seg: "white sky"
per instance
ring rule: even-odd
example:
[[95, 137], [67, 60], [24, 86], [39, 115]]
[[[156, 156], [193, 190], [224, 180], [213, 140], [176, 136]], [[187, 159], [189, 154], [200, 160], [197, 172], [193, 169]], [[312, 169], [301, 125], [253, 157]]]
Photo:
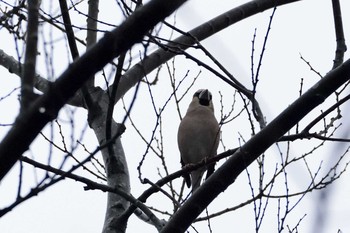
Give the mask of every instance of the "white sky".
[[[326, 74], [332, 66], [335, 49], [335, 40], [331, 4], [331, 0], [306, 0], [278, 8], [276, 12], [266, 50], [260, 77], [258, 99], [269, 122], [298, 97], [300, 78], [304, 78], [304, 91], [320, 79], [314, 74], [300, 58], [300, 54], [322, 74]], [[105, 210], [106, 194], [99, 191], [83, 191], [83, 185], [73, 181], [66, 180], [24, 203], [0, 219], [0, 231], [12, 233], [33, 232], [37, 233], [76, 232], [101, 232]], [[269, 10], [230, 27], [203, 42], [206, 47], [239, 80], [250, 88], [250, 66], [251, 42], [255, 27], [257, 28], [256, 49], [256, 60], [259, 54], [271, 13]], [[191, 0], [178, 10], [175, 25], [186, 31], [230, 9], [244, 1], [222, 0], [218, 1], [200, 0]], [[337, 232], [338, 228], [345, 232], [350, 232], [348, 217], [350, 213], [350, 194], [349, 175], [347, 172], [338, 182], [332, 185], [329, 208], [324, 210], [328, 213], [323, 232]], [[202, 69], [202, 74], [193, 90], [203, 87], [209, 87], [214, 96], [216, 107], [216, 116], [219, 117], [219, 90], [224, 94], [224, 101], [228, 101], [227, 112], [232, 101], [232, 90], [208, 72], [185, 59], [179, 58], [177, 62], [177, 78], [182, 78], [188, 69], [190, 72], [189, 77], [194, 77]], [[127, 158], [131, 180], [132, 194], [137, 197], [148, 187], [139, 183], [136, 169], [145, 150], [145, 146], [138, 138], [131, 126], [127, 124], [127, 131], [122, 138]], [[254, 232], [254, 217], [253, 206], [251, 205], [212, 220], [211, 225], [213, 232]], [[176, 132], [179, 121], [173, 106], [164, 112], [163, 120], [165, 139], [165, 152], [170, 171], [174, 172], [180, 168], [176, 139]], [[247, 176], [244, 171], [234, 184], [207, 208], [212, 212], [239, 204], [252, 196], [247, 181]], [[293, 227], [303, 215], [307, 215], [300, 225], [299, 232], [311, 232], [315, 215], [315, 201], [318, 196], [318, 192], [313, 192], [308, 195], [286, 220], [288, 224]], [[155, 124], [154, 113], [149, 110], [148, 102], [137, 102], [131, 116], [148, 138]], [[248, 124], [236, 121], [224, 128], [223, 137], [228, 149], [239, 146], [239, 132], [247, 141], [251, 132]], [[18, 172], [15, 167], [0, 185], [0, 208], [8, 205], [10, 199], [16, 192]], [[307, 169], [299, 165], [291, 168], [288, 172], [291, 191], [301, 190], [306, 184]], [[272, 200], [268, 207], [270, 214], [266, 214], [261, 232], [277, 232], [277, 202]], [[338, 154], [326, 154], [334, 148], [329, 146], [309, 157], [308, 161], [312, 169], [316, 169], [322, 159], [327, 167], [329, 158]], [[16, 97], [11, 101], [0, 101], [0, 109], [8, 109], [6, 116], [1, 114], [0, 123], [9, 123], [17, 113]], [[156, 171], [160, 161], [154, 158], [148, 158], [143, 168], [143, 175], [155, 182], [159, 179]], [[155, 228], [142, 222], [134, 216], [130, 219], [127, 232], [156, 232]], [[153, 88], [157, 104], [160, 108], [169, 96], [162, 93], [169, 89], [169, 77], [159, 81], [160, 88]], [[0, 90], [10, 90], [19, 83], [15, 76], [10, 76], [5, 69], [0, 68], [1, 86]], [[266, 173], [271, 175], [280, 159], [275, 145], [267, 153], [267, 164]], [[341, 1], [345, 34], [347, 40], [350, 36], [350, 1]], [[309, 141], [292, 143], [291, 156], [297, 156], [318, 144], [308, 145]], [[168, 200], [159, 195], [154, 195], [147, 204], [161, 208], [171, 207]], [[100, 15], [112, 16], [116, 1], [100, 1], [101, 6]], [[91, 133], [87, 133], [85, 144], [92, 151], [96, 146], [95, 138]], [[15, 55], [12, 37], [9, 37], [8, 44], [0, 46], [5, 52]], [[63, 62], [55, 62], [55, 78], [66, 67], [68, 60]], [[200, 232], [209, 232], [206, 222], [195, 225]], [[184, 114], [190, 99], [190, 94], [181, 103], [181, 109]], [[30, 148], [35, 155], [40, 151], [40, 144]], [[248, 168], [253, 178], [257, 178], [254, 169], [255, 164]], [[86, 116], [83, 111], [78, 113], [83, 120], [80, 124], [84, 123]], [[142, 86], [140, 92], [146, 96], [147, 90], [146, 86]], [[123, 119], [124, 114], [115, 114], [115, 120]], [[283, 190], [283, 185], [275, 188], [276, 193]], [[7, 129], [1, 128], [0, 135], [4, 134]], [[0, 38], [6, 34], [0, 29]], [[45, 67], [38, 72], [46, 73]], [[146, 117], [148, 124], [142, 124]], [[181, 180], [176, 180], [175, 184], [180, 184]], [[67, 55], [61, 55], [61, 60]], [[337, 142], [336, 147], [342, 147]]]

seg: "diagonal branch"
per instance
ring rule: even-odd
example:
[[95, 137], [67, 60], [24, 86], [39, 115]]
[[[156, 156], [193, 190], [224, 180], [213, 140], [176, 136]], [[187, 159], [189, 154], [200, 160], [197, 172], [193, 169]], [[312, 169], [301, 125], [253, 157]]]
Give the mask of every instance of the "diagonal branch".
[[[80, 56], [76, 42], [74, 33], [71, 22], [68, 8], [66, 0], [59, 0], [63, 20], [66, 31], [69, 46], [73, 60], [77, 59]], [[86, 84], [82, 86], [81, 91], [81, 93], [85, 102], [81, 104], [83, 105], [85, 104], [89, 111], [89, 115], [93, 106], [93, 101], [89, 92], [89, 86], [93, 87], [93, 78], [89, 78]], [[87, 38], [89, 38], [87, 45], [87, 47], [89, 47], [96, 43], [96, 28], [93, 28], [92, 30], [88, 30], [88, 34]], [[92, 26], [89, 20], [88, 21], [88, 28], [90, 29], [89, 26]], [[90, 12], [90, 4], [89, 6], [89, 14]], [[94, 27], [98, 24], [93, 24]], [[96, 2], [97, 1], [92, 1], [92, 2]], [[91, 1], [89, 1], [89, 5], [90, 3]]]
[[228, 159], [215, 173], [210, 176], [173, 216], [165, 227], [161, 232], [184, 232], [201, 212], [222, 192], [235, 181], [239, 174], [253, 162], [257, 158], [304, 117], [328, 97], [342, 85], [350, 79], [350, 60], [347, 60], [345, 63], [330, 72], [306, 92], [287, 108], [262, 130], [253, 137]]
[[[60, 180], [64, 178], [68, 178], [84, 184], [85, 184], [84, 190], [99, 190], [105, 192], [114, 193], [120, 195], [134, 205], [141, 209], [146, 214], [149, 219], [150, 223], [155, 226], [159, 229], [163, 225], [161, 220], [160, 220], [150, 211], [148, 207], [134, 197], [129, 193], [127, 193], [117, 187], [113, 187], [93, 181], [87, 178], [72, 173], [73, 168], [69, 171], [65, 171], [55, 168], [51, 166], [40, 163], [27, 157], [22, 157], [21, 160], [33, 166], [55, 174], [60, 175], [60, 177], [53, 181]], [[36, 191], [41, 190], [38, 187]]]
[[[0, 65], [7, 69], [10, 73], [12, 73], [16, 75], [22, 79], [23, 75], [22, 70], [23, 72], [24, 65], [18, 61], [12, 56], [11, 56], [6, 53], [1, 49], [0, 50]], [[45, 93], [49, 90], [49, 86], [53, 83], [50, 81], [38, 74], [35, 74], [34, 79], [34, 87], [41, 92]], [[83, 97], [82, 97], [80, 92], [76, 92], [74, 97], [71, 98], [67, 103], [73, 106], [80, 107], [84, 107], [82, 101], [81, 101]]]
[[[187, 35], [183, 35], [170, 42], [166, 46], [175, 47], [179, 50], [186, 50], [198, 42], [196, 41], [201, 41], [230, 26], [246, 18], [274, 7], [298, 1], [300, 0], [254, 0], [230, 10], [191, 30]], [[120, 81], [118, 92], [115, 101], [116, 102], [131, 88], [139, 82], [144, 76], [172, 58], [177, 54], [167, 50], [160, 48], [145, 58], [125, 73]]]
[[4, 177], [20, 157], [29, 147], [32, 142], [47, 123], [56, 118], [59, 111], [75, 93], [84, 84], [86, 80], [104, 67], [109, 62], [123, 52], [127, 51], [133, 45], [141, 41], [144, 35], [158, 23], [182, 5], [187, 0], [174, 0], [169, 2], [161, 0], [153, 0], [137, 10], [118, 27], [114, 30], [105, 34], [103, 38], [82, 56], [71, 64], [65, 72], [53, 83], [49, 86], [49, 91], [38, 98], [28, 110], [20, 114], [17, 118], [14, 125], [4, 138], [0, 145], [0, 181]]

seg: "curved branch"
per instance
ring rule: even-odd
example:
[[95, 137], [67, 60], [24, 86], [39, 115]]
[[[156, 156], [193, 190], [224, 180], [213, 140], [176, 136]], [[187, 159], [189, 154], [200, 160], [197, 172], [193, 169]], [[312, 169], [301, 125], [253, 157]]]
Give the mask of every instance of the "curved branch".
[[[7, 69], [9, 72], [14, 74], [21, 78], [23, 77], [22, 70], [23, 72], [24, 66], [24, 65], [16, 60], [14, 57], [7, 54], [1, 49], [0, 50], [0, 65]], [[49, 90], [49, 86], [53, 83], [38, 74], [35, 74], [34, 79], [34, 87], [41, 92], [45, 93]], [[80, 92], [76, 92], [74, 96], [68, 102], [70, 105], [78, 107], [84, 107], [82, 101], [83, 97], [81, 96]]]
[[266, 150], [304, 117], [328, 97], [342, 85], [350, 79], [350, 60], [347, 60], [345, 63], [330, 72], [288, 107], [269, 124], [246, 143], [236, 152], [214, 173], [204, 182], [172, 217], [168, 223], [161, 232], [184, 232], [201, 212], [222, 192], [233, 183], [240, 173], [246, 168]]
[[[255, 0], [242, 5], [220, 15], [189, 31], [187, 35], [183, 35], [168, 43], [168, 46], [177, 48], [180, 50], [185, 50], [197, 43], [197, 41], [201, 41], [230, 26], [246, 18], [274, 7], [298, 1], [300, 0]], [[160, 48], [145, 58], [125, 73], [121, 79], [115, 101], [116, 102], [131, 88], [135, 85], [147, 74], [151, 72], [165, 62], [172, 58], [177, 54]], [[251, 92], [247, 91], [246, 94]]]
[[[144, 202], [153, 194], [159, 192], [162, 186], [173, 180], [191, 172], [192, 171], [204, 166], [214, 163], [224, 158], [226, 158], [234, 154], [238, 149], [239, 148], [234, 148], [236, 149], [230, 149], [217, 155], [217, 156], [201, 161], [200, 163], [187, 165], [182, 168], [181, 169], [159, 180], [153, 185], [142, 193], [138, 198], [139, 201]], [[134, 205], [130, 205], [130, 206], [121, 216], [119, 221], [124, 221], [136, 210], [136, 206]]]
[[75, 93], [84, 84], [87, 79], [100, 70], [109, 62], [123, 52], [131, 48], [132, 45], [141, 41], [144, 35], [158, 23], [182, 5], [187, 0], [175, 0], [171, 1], [153, 0], [137, 10], [116, 29], [108, 33], [94, 46], [78, 59], [72, 63], [64, 73], [53, 83], [49, 87], [49, 91], [44, 94], [35, 101], [28, 110], [18, 116], [13, 126], [0, 144], [0, 181], [4, 177], [20, 157], [28, 148], [32, 142], [47, 123], [56, 118], [59, 111], [63, 106]]
[[[69, 171], [65, 171], [55, 168], [51, 166], [40, 163], [31, 159], [27, 157], [22, 157], [21, 160], [38, 168], [51, 172], [61, 176], [56, 180], [61, 180], [64, 178], [68, 178], [76, 181], [85, 184], [84, 190], [99, 190], [120, 195], [134, 205], [136, 205], [148, 218], [148, 223], [149, 223], [160, 229], [163, 224], [163, 221], [158, 219], [149, 209], [148, 207], [132, 196], [132, 195], [117, 187], [113, 187], [93, 181], [89, 179], [72, 173], [72, 169]], [[38, 192], [41, 188], [37, 188]]]

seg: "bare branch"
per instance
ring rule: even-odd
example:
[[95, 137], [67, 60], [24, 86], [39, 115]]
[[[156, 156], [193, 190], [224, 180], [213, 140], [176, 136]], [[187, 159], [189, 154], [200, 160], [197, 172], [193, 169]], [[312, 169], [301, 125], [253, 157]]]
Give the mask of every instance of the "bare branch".
[[343, 28], [341, 10], [339, 0], [332, 0], [333, 12], [334, 21], [336, 38], [336, 47], [335, 58], [333, 62], [333, 69], [339, 66], [343, 61], [345, 51], [346, 53], [347, 47], [345, 41], [344, 32]]
[[[261, 154], [267, 149], [313, 109], [321, 103], [338, 88], [350, 79], [349, 75], [350, 71], [350, 60], [347, 60], [343, 65], [331, 71], [321, 80], [317, 83], [287, 108], [269, 124], [262, 130], [253, 137], [236, 152], [213, 174], [198, 189], [183, 205], [174, 215], [161, 232], [185, 231], [199, 214], [222, 192], [231, 184], [233, 183], [239, 174]], [[197, 208], [192, 208], [194, 204]]]
[[[195, 28], [188, 32], [188, 35], [181, 36], [169, 43], [168, 46], [172, 47], [176, 47], [180, 50], [185, 50], [194, 45], [197, 41], [201, 41], [228, 27], [229, 26], [251, 16], [268, 9], [278, 6], [298, 1], [300, 0], [282, 0], [277, 2], [273, 0], [255, 0], [242, 5], [222, 14]], [[124, 94], [144, 77], [144, 75], [149, 73], [176, 55], [173, 52], [164, 50], [161, 48], [148, 56], [125, 73], [121, 79], [120, 88], [117, 94], [115, 102], [117, 102]], [[193, 41], [193, 36], [197, 39]]]
[[33, 88], [35, 73], [37, 52], [38, 30], [39, 0], [28, 1], [28, 21], [27, 32], [26, 47], [25, 62], [24, 66], [22, 83], [21, 88], [21, 111], [26, 111], [34, 99], [33, 92]]
[[[160, 21], [177, 9], [186, 0], [181, 0], [166, 2], [159, 0], [153, 0], [136, 11], [117, 28], [111, 32], [106, 34], [100, 41], [77, 60], [71, 64], [67, 70], [50, 86], [50, 91], [41, 96], [25, 114], [21, 114], [17, 119], [15, 123], [16, 126], [11, 129], [0, 144], [0, 180], [3, 178], [18, 159], [27, 149], [31, 143], [41, 130], [47, 123], [56, 117], [58, 112], [61, 108], [85, 82], [87, 79], [100, 70], [110, 61], [121, 53], [126, 51], [134, 44], [142, 40], [143, 36]], [[127, 40], [124, 35], [128, 35]], [[31, 121], [31, 125], [26, 123]], [[22, 135], [24, 131], [26, 135]], [[151, 12], [158, 12], [156, 14]]]

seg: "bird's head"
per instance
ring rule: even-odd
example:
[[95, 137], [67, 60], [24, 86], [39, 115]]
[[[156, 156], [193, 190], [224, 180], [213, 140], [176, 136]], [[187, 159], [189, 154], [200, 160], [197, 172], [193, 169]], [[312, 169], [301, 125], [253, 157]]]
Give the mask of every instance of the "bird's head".
[[198, 98], [200, 104], [205, 106], [209, 106], [211, 103], [212, 99], [212, 95], [208, 89], [200, 89], [194, 93], [193, 98]]
[[209, 108], [214, 114], [214, 109], [212, 101], [212, 95], [208, 89], [200, 89], [194, 93], [192, 102], [190, 106], [189, 110], [194, 108], [199, 105], [202, 106]]

